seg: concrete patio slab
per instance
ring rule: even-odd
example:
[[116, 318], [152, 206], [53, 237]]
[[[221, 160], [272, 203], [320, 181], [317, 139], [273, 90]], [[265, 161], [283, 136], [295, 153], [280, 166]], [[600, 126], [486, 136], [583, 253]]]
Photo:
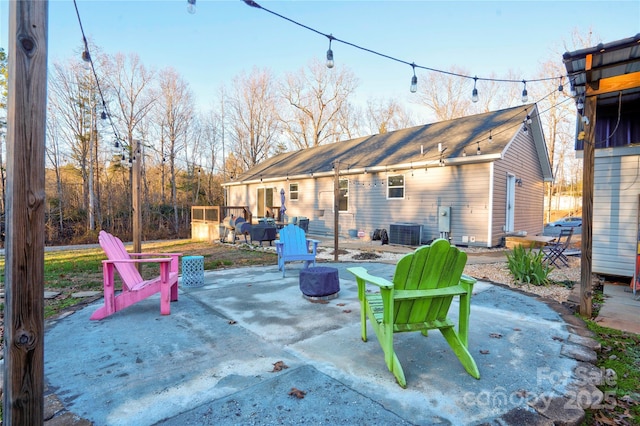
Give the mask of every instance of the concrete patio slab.
[[[160, 316], [158, 297], [150, 298], [100, 321], [88, 320], [99, 302], [48, 325], [45, 340], [45, 382], [69, 411], [98, 425], [205, 424], [335, 424], [337, 419], [346, 424], [510, 424], [507, 418], [535, 418], [549, 420], [544, 414], [554, 398], [571, 399], [571, 384], [582, 379], [574, 372], [580, 362], [561, 353], [571, 334], [560, 314], [536, 298], [495, 285], [479, 282], [473, 295], [469, 347], [482, 375], [479, 381], [467, 374], [438, 331], [425, 337], [416, 332], [397, 335], [395, 346], [407, 378], [408, 389], [400, 388], [384, 363], [383, 354], [371, 329], [368, 343], [360, 339], [360, 318], [355, 281], [345, 269], [356, 264], [342, 263], [329, 264], [339, 269], [341, 291], [339, 297], [321, 305], [304, 299], [297, 284], [301, 264], [292, 264], [284, 280], [275, 266], [206, 271], [204, 287], [180, 289], [180, 300], [172, 305], [171, 316]], [[372, 274], [392, 278], [394, 264], [364, 263]], [[307, 393], [301, 399], [289, 394], [293, 387]], [[273, 372], [280, 361], [289, 368]], [[452, 307], [451, 316], [457, 320], [457, 305]]]

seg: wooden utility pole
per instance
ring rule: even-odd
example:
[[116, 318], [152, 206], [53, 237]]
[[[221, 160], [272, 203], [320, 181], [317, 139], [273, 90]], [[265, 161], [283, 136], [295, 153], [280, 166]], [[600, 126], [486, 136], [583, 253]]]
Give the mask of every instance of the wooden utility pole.
[[338, 254], [339, 248], [339, 198], [340, 194], [339, 177], [339, 162], [337, 159], [334, 164], [334, 261], [338, 262], [339, 252]]
[[580, 314], [586, 318], [591, 318], [592, 308], [592, 233], [594, 180], [595, 146], [596, 106], [597, 96], [588, 96], [585, 100], [584, 105], [583, 118], [584, 131], [583, 150], [583, 188], [582, 209], [581, 250], [582, 254], [581, 259]]
[[[141, 199], [141, 167], [142, 161], [141, 144], [139, 140], [133, 140], [133, 151], [132, 155], [133, 159], [132, 164], [132, 222], [133, 244], [133, 253], [141, 253], [142, 228]], [[139, 262], [136, 266], [140, 266]]]
[[44, 0], [9, 1], [9, 44], [7, 146], [7, 193], [5, 290], [4, 353], [4, 401], [3, 425], [42, 425], [44, 415], [44, 254], [45, 160], [48, 2]]

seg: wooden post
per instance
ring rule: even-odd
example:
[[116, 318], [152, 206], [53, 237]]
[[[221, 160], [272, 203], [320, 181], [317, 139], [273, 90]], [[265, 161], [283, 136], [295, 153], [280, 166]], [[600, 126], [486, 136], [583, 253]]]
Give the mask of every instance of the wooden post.
[[337, 159], [334, 164], [334, 261], [338, 262], [339, 252], [338, 254], [339, 248], [339, 198], [340, 194], [339, 177], [339, 162]]
[[[132, 218], [133, 248], [133, 252], [138, 253], [142, 252], [141, 246], [142, 232], [141, 224], [142, 220], [141, 209], [141, 172], [142, 154], [139, 140], [134, 140], [133, 144], [132, 179]], [[139, 263], [135, 265], [139, 267]]]
[[596, 115], [596, 108], [597, 96], [588, 96], [585, 100], [583, 117], [586, 117], [588, 124], [584, 124], [585, 136], [583, 143], [583, 190], [582, 213], [583, 223], [581, 231], [581, 265], [580, 304], [580, 314], [586, 318], [590, 318], [592, 313], [592, 231], [593, 209], [594, 177], [595, 137]]
[[43, 425], [44, 355], [44, 242], [45, 160], [48, 2], [44, 0], [9, 1], [8, 94], [7, 147], [7, 195], [6, 240], [4, 360], [5, 358], [3, 425]]

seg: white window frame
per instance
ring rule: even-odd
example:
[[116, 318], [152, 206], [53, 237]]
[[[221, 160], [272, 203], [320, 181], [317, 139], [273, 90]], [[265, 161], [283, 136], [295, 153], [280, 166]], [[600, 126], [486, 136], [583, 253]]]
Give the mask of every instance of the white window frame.
[[[406, 193], [406, 180], [405, 175], [401, 174], [391, 175], [387, 176], [387, 199], [394, 200], [401, 200], [405, 199]], [[391, 185], [391, 179], [396, 177], [402, 177], [402, 185], [400, 186]], [[391, 196], [391, 189], [398, 189], [401, 188], [402, 190], [402, 197], [395, 196]]]
[[[292, 201], [298, 201], [299, 199], [299, 187], [300, 189], [299, 183], [295, 182], [296, 183], [289, 183], [289, 199]], [[295, 190], [296, 191], [292, 190], [292, 187], [294, 184], [296, 188]], [[294, 196], [295, 193], [295, 198]]]

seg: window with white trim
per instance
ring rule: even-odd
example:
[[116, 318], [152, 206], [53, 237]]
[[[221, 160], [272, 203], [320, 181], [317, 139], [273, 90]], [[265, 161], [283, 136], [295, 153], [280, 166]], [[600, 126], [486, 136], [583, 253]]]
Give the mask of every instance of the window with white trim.
[[299, 195], [298, 190], [298, 183], [290, 183], [289, 186], [289, 196], [290, 200], [298, 200]]
[[405, 199], [405, 182], [404, 175], [392, 175], [387, 177], [387, 199]]

